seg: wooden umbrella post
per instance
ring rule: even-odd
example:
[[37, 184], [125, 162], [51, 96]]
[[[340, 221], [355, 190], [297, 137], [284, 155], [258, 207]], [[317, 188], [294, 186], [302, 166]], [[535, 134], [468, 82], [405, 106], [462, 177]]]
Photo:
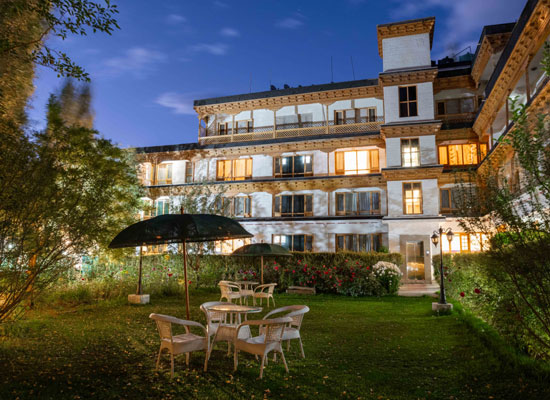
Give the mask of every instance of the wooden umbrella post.
[[261, 283], [263, 286], [264, 282], [264, 259], [262, 254], [261, 256]]
[[142, 253], [143, 247], [141, 244], [140, 249], [139, 270], [138, 285], [137, 291], [137, 295], [142, 295]]
[[186, 244], [185, 239], [182, 244], [183, 250], [184, 270], [185, 287], [186, 305], [186, 314], [187, 320], [190, 320], [189, 305], [189, 295], [188, 288], [187, 267], [187, 255]]

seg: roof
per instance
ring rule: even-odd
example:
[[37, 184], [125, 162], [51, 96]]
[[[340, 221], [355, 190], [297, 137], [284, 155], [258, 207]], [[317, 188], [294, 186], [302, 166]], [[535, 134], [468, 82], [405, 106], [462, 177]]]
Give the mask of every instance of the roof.
[[491, 92], [497, 80], [508, 60], [515, 46], [527, 24], [533, 12], [539, 1], [537, 0], [528, 0], [518, 20], [514, 25], [511, 36], [506, 45], [492, 74], [485, 89], [485, 98], [487, 98]]
[[279, 138], [273, 139], [259, 140], [244, 142], [237, 142], [202, 145], [198, 143], [189, 143], [169, 145], [142, 147], [133, 148], [139, 154], [170, 152], [214, 149], [232, 147], [237, 147], [255, 145], [261, 145], [283, 143], [318, 140], [353, 137], [360, 136], [376, 136], [381, 133], [377, 131], [375, 132], [355, 132], [349, 133], [325, 134], [303, 137]]
[[194, 100], [194, 107], [197, 107], [214, 104], [236, 102], [256, 99], [278, 97], [298, 94], [319, 92], [367, 86], [378, 86], [378, 78], [373, 79], [366, 79], [314, 85], [306, 86], [302, 86], [258, 92], [234, 95], [216, 97], [206, 99]]
[[501, 24], [489, 25], [484, 26], [477, 45], [476, 50], [474, 57], [474, 61], [477, 57], [479, 52], [485, 36], [497, 34], [510, 33], [514, 28], [517, 23], [513, 22], [511, 23], [505, 23]]

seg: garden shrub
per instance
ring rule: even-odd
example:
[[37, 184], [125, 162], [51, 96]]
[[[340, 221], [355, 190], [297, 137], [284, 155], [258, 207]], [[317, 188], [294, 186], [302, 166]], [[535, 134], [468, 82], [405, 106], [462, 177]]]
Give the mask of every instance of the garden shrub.
[[[496, 259], [491, 253], [466, 254], [444, 255], [444, 264], [445, 286], [447, 295], [459, 301], [468, 310], [495, 328], [511, 345], [536, 358], [550, 359], [550, 350], [534, 337], [533, 333], [543, 336], [548, 334], [542, 330], [535, 320], [534, 310], [529, 310], [522, 306], [523, 301], [520, 296], [536, 297], [538, 294], [525, 291], [520, 294], [513, 285], [508, 274], [503, 271], [501, 259]], [[434, 270], [439, 280], [440, 255], [433, 258]], [[537, 263], [530, 263], [529, 268], [537, 269]], [[537, 299], [528, 298], [532, 304], [537, 304]], [[510, 255], [507, 262], [514, 262], [514, 256]], [[519, 275], [515, 279], [522, 279]], [[540, 310], [545, 313], [549, 310]]]
[[[264, 282], [278, 283], [277, 290], [284, 291], [290, 286], [306, 286], [315, 287], [318, 293], [332, 293], [353, 296], [379, 296], [397, 293], [401, 276], [395, 273], [395, 267], [372, 269], [380, 261], [397, 265], [402, 263], [401, 255], [396, 253], [364, 253], [342, 252], [340, 253], [294, 253], [288, 257], [265, 257], [264, 262]], [[138, 278], [139, 258], [131, 256], [115, 262], [99, 259], [83, 273], [65, 277], [51, 296], [61, 301], [72, 302], [80, 297], [87, 302], [91, 299], [102, 299], [126, 296], [135, 292]], [[188, 267], [188, 279], [192, 287], [204, 287], [215, 288], [220, 280], [260, 280], [260, 259], [253, 257], [232, 257], [217, 255], [201, 255], [198, 272]], [[182, 295], [184, 285], [182, 255], [171, 254], [143, 256], [143, 292], [156, 296], [167, 296]]]

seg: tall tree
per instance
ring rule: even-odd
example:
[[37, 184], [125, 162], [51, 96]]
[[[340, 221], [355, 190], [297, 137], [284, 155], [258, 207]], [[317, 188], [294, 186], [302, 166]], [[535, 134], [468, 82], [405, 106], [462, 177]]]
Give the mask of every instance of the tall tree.
[[[115, 234], [134, 220], [137, 213], [141, 191], [136, 174], [136, 167], [132, 154], [115, 146], [108, 140], [99, 137], [97, 132], [77, 124], [67, 125], [63, 117], [62, 103], [56, 95], [51, 97], [48, 107], [48, 125], [46, 131], [38, 133], [29, 138], [23, 135], [10, 142], [9, 152], [0, 151], [0, 258], [0, 322], [16, 315], [23, 310], [22, 304], [31, 294], [47, 287], [60, 273], [72, 267], [82, 254], [90, 254], [104, 249]], [[0, 141], [0, 146], [7, 147], [5, 141]]]
[[89, 80], [89, 76], [83, 68], [72, 61], [69, 55], [48, 45], [45, 40], [54, 37], [63, 41], [71, 34], [84, 36], [91, 32], [103, 32], [109, 34], [119, 27], [114, 17], [118, 12], [116, 5], [112, 5], [109, 0], [100, 3], [88, 0], [2, 0], [0, 7], [0, 124], [0, 128], [8, 130], [5, 125], [9, 123], [19, 125], [25, 122], [25, 105], [33, 90], [34, 65], [41, 65], [57, 72], [59, 76], [71, 77], [81, 80]]

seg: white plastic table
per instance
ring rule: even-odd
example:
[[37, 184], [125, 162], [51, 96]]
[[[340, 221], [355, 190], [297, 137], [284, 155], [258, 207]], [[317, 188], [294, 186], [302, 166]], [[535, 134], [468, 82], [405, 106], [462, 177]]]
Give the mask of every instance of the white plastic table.
[[[226, 319], [225, 323], [220, 323], [217, 329], [211, 346], [217, 341], [228, 341], [228, 355], [230, 352], [230, 345], [234, 340], [235, 332], [237, 327], [241, 322], [241, 315], [244, 315], [244, 320], [246, 320], [248, 314], [261, 312], [264, 308], [260, 307], [253, 307], [235, 304], [229, 304], [225, 305], [215, 305], [208, 308], [210, 310], [217, 312], [225, 313], [229, 316], [229, 320]], [[245, 339], [251, 337], [250, 326], [244, 326], [239, 332], [239, 339]]]

